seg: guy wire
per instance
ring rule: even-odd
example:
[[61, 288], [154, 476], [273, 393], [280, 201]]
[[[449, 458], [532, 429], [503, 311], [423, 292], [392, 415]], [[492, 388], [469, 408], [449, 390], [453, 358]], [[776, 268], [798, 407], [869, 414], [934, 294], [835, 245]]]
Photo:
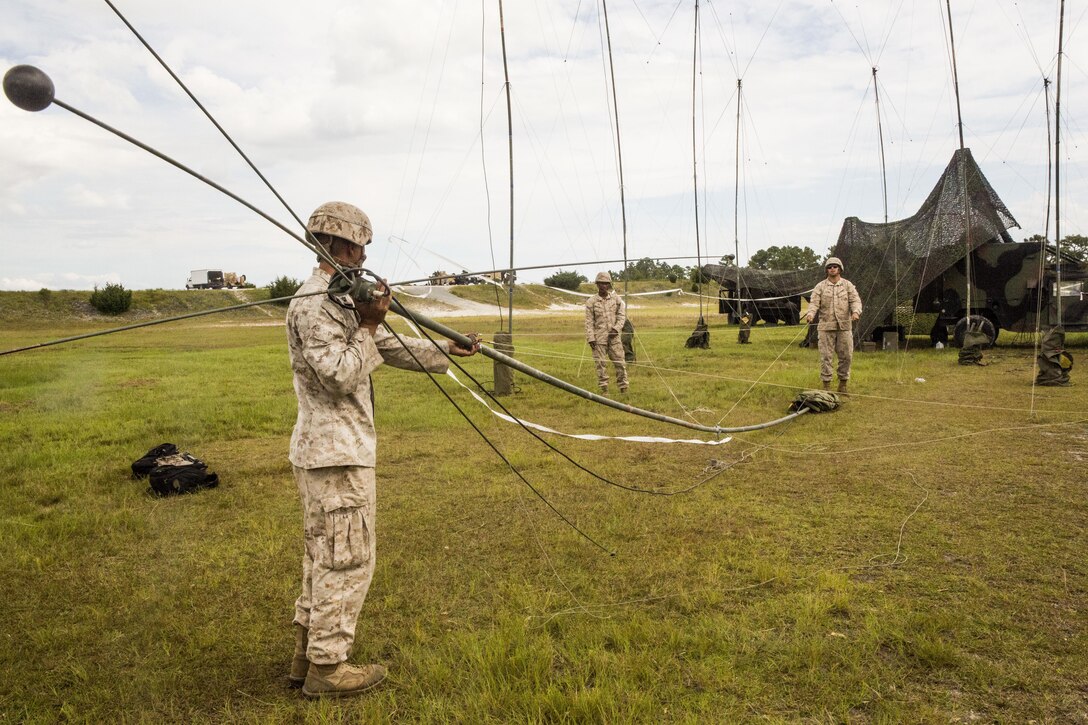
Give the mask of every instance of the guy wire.
[[565, 523], [580, 535], [595, 546], [611, 556], [615, 556], [616, 552], [608, 549], [576, 525], [547, 499], [537, 488], [532, 485], [466, 413], [438, 381], [430, 371], [426, 370], [412, 351], [404, 342], [400, 335], [387, 323], [383, 321], [383, 325], [398, 341], [420, 369], [425, 372], [430, 380], [493, 451], [537, 497]]
[[[286, 201], [227, 132], [158, 53], [152, 47], [120, 11], [111, 0], [104, 1], [186, 94], [236, 151], [299, 225], [305, 230], [306, 226]], [[315, 238], [312, 242], [319, 247]], [[307, 237], [311, 236], [307, 230]]]
[[[463, 366], [452, 356], [445, 352], [422, 326], [417, 326], [422, 334], [461, 372], [507, 415], [518, 423], [521, 428], [574, 466], [593, 477], [606, 484], [618, 488], [634, 492], [660, 496], [671, 496], [686, 492], [691, 489], [683, 489], [675, 491], [662, 491], [637, 487], [619, 483], [597, 473], [572, 458], [538, 433], [525, 425], [521, 418], [513, 413]], [[409, 315], [406, 319], [413, 322], [413, 318]]]

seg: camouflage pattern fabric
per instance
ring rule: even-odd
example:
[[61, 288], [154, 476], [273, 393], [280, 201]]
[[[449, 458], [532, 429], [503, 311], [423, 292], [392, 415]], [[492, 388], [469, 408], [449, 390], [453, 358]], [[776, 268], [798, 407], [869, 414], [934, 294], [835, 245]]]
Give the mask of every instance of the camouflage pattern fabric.
[[840, 330], [850, 331], [852, 327], [852, 315], [856, 313], [860, 316], [862, 312], [862, 301], [854, 284], [847, 280], [841, 278], [833, 284], [830, 280], [825, 279], [816, 285], [812, 292], [808, 314], [818, 313], [818, 327], [819, 331]]
[[840, 403], [838, 395], [830, 391], [816, 390], [803, 390], [795, 399], [788, 408], [792, 413], [803, 409], [816, 413], [832, 411], [838, 408]]
[[308, 629], [307, 659], [313, 664], [336, 664], [347, 659], [354, 641], [357, 620], [372, 580], [375, 567], [375, 527], [376, 483], [374, 468], [352, 466], [306, 469], [295, 466], [293, 470], [303, 507], [305, 553], [303, 557], [303, 579], [301, 595], [296, 599], [294, 622]]
[[1036, 384], [1042, 386], [1064, 386], [1071, 385], [1069, 371], [1072, 366], [1072, 358], [1064, 349], [1065, 332], [1061, 327], [1050, 329], [1044, 334], [1037, 357], [1037, 371]]
[[[350, 297], [344, 295], [335, 303], [325, 295], [293, 299], [287, 314], [288, 345], [298, 403], [298, 414], [291, 440], [289, 457], [292, 464], [304, 468], [351, 465], [375, 466], [376, 438], [373, 420], [370, 374], [383, 363], [410, 370], [420, 370], [408, 351], [389, 333], [380, 327], [373, 336], [357, 322]], [[442, 373], [448, 368], [448, 360], [429, 340], [406, 339], [405, 343], [427, 371]], [[299, 290], [300, 295], [328, 288], [330, 276], [319, 268]], [[440, 342], [441, 349], [448, 350], [448, 343]]]
[[621, 342], [623, 346], [625, 363], [636, 362], [636, 355], [633, 344], [635, 333], [635, 329], [629, 318], [624, 322], [621, 334]]
[[982, 349], [990, 345], [990, 338], [983, 332], [978, 329], [971, 328], [967, 330], [964, 336], [964, 342], [959, 352], [958, 361], [959, 365], [972, 365], [985, 366], [982, 360]]
[[598, 385], [602, 390], [607, 390], [609, 382], [608, 367], [608, 361], [611, 360], [615, 368], [617, 385], [621, 391], [626, 390], [628, 386], [628, 380], [623, 347], [619, 337], [611, 337], [607, 343], [591, 343], [591, 348], [596, 370]]
[[[403, 369], [442, 373], [448, 368], [446, 341], [438, 349], [428, 340], [406, 339], [404, 345], [381, 327], [373, 335], [358, 322], [351, 298], [345, 294], [334, 301], [325, 295], [293, 299], [287, 314], [288, 346], [298, 404], [298, 413], [289, 451], [303, 506], [305, 547], [302, 592], [296, 604], [295, 622], [309, 629], [308, 659], [319, 664], [333, 664], [346, 659], [354, 638], [355, 624], [373, 574], [376, 438], [370, 374], [384, 362]], [[318, 267], [298, 292], [304, 293], [327, 290], [331, 276]]]
[[602, 390], [607, 388], [609, 381], [607, 364], [610, 359], [615, 369], [617, 384], [622, 391], [628, 387], [628, 378], [626, 369], [624, 348], [621, 340], [621, 336], [626, 323], [625, 306], [620, 296], [610, 290], [607, 296], [602, 297], [598, 294], [588, 298], [585, 304], [585, 329], [586, 339], [592, 350], [599, 386]]
[[[818, 330], [818, 343], [820, 355], [820, 376], [822, 381], [829, 382], [833, 379], [833, 373], [841, 380], [849, 380], [851, 371], [853, 344], [853, 336], [850, 330]], [[837, 367], [833, 365], [833, 361], [837, 356], [838, 362]]]
[[585, 331], [587, 343], [607, 343], [612, 336], [618, 337], [622, 333], [626, 319], [625, 306], [621, 297], [611, 290], [606, 297], [602, 297], [598, 294], [588, 298], [585, 304]]

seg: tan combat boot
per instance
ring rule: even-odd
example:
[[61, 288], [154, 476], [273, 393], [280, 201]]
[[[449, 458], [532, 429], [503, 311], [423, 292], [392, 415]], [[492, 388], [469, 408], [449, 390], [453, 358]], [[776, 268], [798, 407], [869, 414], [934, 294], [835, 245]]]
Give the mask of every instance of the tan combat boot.
[[351, 696], [362, 694], [374, 688], [385, 679], [387, 671], [384, 666], [376, 664], [357, 666], [342, 662], [337, 664], [323, 665], [311, 663], [302, 688], [303, 695], [313, 698], [331, 698]]
[[301, 687], [305, 681], [310, 664], [306, 655], [308, 643], [308, 629], [298, 624], [294, 624], [296, 644], [289, 673], [287, 677], [288, 685], [293, 688]]
[[822, 389], [826, 391], [830, 391], [831, 389], [831, 385], [830, 381], [822, 381]]
[[850, 398], [848, 391], [848, 381], [845, 379], [839, 379], [837, 392], [841, 395], [846, 398]]

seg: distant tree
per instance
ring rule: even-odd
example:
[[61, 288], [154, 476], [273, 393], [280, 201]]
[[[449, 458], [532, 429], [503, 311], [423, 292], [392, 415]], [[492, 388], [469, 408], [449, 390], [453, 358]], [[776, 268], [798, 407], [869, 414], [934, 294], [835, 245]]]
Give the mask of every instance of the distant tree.
[[94, 290], [90, 298], [90, 303], [100, 312], [111, 315], [118, 315], [128, 310], [131, 304], [132, 292], [123, 288], [122, 284], [107, 283], [101, 291], [95, 284]]
[[1061, 248], [1063, 252], [1075, 257], [1081, 261], [1088, 261], [1088, 237], [1081, 235], [1066, 235], [1061, 242]]
[[749, 266], [756, 269], [790, 271], [800, 270], [818, 266], [822, 260], [811, 248], [790, 245], [772, 246], [752, 254], [749, 260]]
[[555, 287], [572, 291], [577, 290], [580, 284], [588, 281], [585, 276], [574, 271], [559, 271], [543, 280], [547, 286]]
[[[267, 285], [270, 295], [272, 299], [294, 295], [302, 285], [302, 282], [286, 276], [280, 276]], [[283, 305], [289, 304], [289, 301], [285, 301], [277, 303]]]
[[663, 261], [657, 261], [648, 257], [644, 257], [636, 261], [628, 263], [626, 269], [609, 272], [615, 281], [662, 280], [681, 277], [685, 274], [684, 269], [677, 265], [670, 265]]
[[[1088, 236], [1074, 234], [1063, 237], [1061, 241], [1061, 251], [1081, 261], [1088, 261]], [[1034, 234], [1025, 238], [1023, 242], [1030, 243], [1035, 243], [1048, 242], [1047, 238], [1040, 234]]]

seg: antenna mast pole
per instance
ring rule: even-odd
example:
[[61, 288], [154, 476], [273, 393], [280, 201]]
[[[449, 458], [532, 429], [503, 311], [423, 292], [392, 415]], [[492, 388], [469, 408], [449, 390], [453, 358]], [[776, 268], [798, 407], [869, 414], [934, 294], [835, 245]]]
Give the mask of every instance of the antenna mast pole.
[[[737, 105], [735, 151], [735, 184], [734, 219], [735, 263], [737, 267], [737, 299], [743, 298], [739, 249], [739, 150], [741, 110], [742, 79], [737, 78]], [[739, 326], [742, 315], [739, 301], [735, 307]]]
[[507, 108], [508, 126], [509, 173], [510, 189], [510, 270], [508, 274], [508, 304], [509, 332], [512, 336], [513, 321], [512, 310], [514, 291], [514, 193], [512, 123], [511, 95], [505, 38], [505, 30], [503, 12], [503, 1], [499, 0], [499, 12], [500, 28]]
[[[701, 252], [699, 228], [698, 186], [696, 145], [697, 141], [696, 130], [696, 89], [699, 19], [699, 0], [695, 0], [693, 51], [692, 96], [692, 146], [693, 168], [693, 187], [695, 207], [695, 230], [697, 253], [696, 257], [697, 263], [695, 276], [697, 284], [701, 274]], [[703, 298], [701, 293], [699, 297], [700, 311], [700, 319], [703, 315]]]
[[972, 237], [970, 205], [966, 175], [965, 149], [963, 133], [963, 126], [958, 81], [958, 74], [954, 43], [954, 36], [950, 0], [946, 0], [953, 80], [956, 103], [960, 153], [959, 158], [959, 170], [966, 237], [965, 242], [966, 250], [965, 261], [966, 283], [966, 306], [967, 332], [971, 327], [972, 305], [972, 252], [971, 247]]
[[1065, 0], [1061, 0], [1060, 9], [1055, 108], [1054, 158], [1054, 192], [1056, 260], [1055, 264], [1056, 282], [1057, 325], [1062, 326], [1061, 271], [1060, 198], [1060, 113], [1061, 77], [1063, 51], [1064, 13]]
[[602, 4], [608, 50], [609, 64], [611, 80], [613, 105], [615, 117], [615, 122], [618, 168], [620, 191], [621, 210], [623, 241], [624, 275], [623, 298], [626, 306], [628, 292], [627, 265], [627, 229], [625, 205], [625, 195], [622, 158], [622, 148], [619, 123], [618, 105], [610, 31], [609, 26], [606, 0], [601, 0]]

